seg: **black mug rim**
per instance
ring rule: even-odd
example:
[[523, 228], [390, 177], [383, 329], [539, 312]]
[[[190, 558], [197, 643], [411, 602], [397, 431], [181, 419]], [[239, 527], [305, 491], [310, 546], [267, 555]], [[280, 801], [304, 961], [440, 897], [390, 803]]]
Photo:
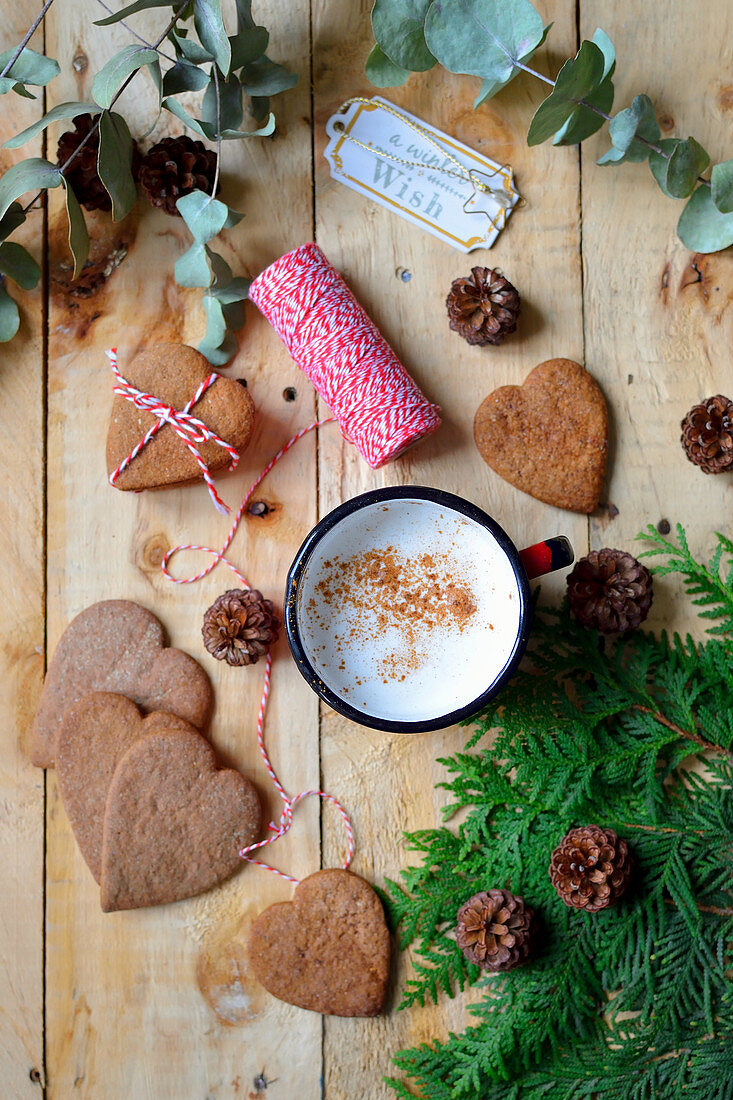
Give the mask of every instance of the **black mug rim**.
[[[470, 501], [446, 491], [420, 485], [401, 485], [372, 490], [349, 499], [336, 507], [318, 522], [302, 543], [288, 571], [284, 605], [284, 620], [287, 639], [298, 670], [312, 689], [336, 712], [361, 725], [386, 732], [405, 733], [421, 733], [444, 729], [474, 715], [491, 701], [516, 671], [527, 645], [532, 609], [529, 581], [516, 546], [496, 520]], [[301, 639], [298, 621], [298, 593], [302, 576], [322, 538], [343, 519], [370, 505], [401, 499], [425, 500], [458, 512], [490, 531], [508, 557], [516, 579], [520, 596], [519, 624], [514, 646], [504, 666], [487, 688], [471, 702], [445, 714], [421, 721], [407, 722], [378, 717], [357, 709], [341, 698], [324, 683], [307, 656]]]

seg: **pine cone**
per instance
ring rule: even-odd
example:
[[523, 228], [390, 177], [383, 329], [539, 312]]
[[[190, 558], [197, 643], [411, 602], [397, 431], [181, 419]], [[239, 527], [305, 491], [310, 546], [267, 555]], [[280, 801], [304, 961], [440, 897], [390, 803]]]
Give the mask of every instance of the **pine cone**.
[[217, 659], [222, 660], [233, 666], [244, 666], [256, 663], [268, 650], [269, 646], [277, 640], [279, 624], [272, 602], [263, 598], [259, 591], [251, 589], [233, 589], [219, 596], [204, 615], [202, 634], [206, 649]]
[[574, 616], [583, 626], [596, 629], [603, 634], [618, 633], [637, 628], [647, 616], [653, 600], [652, 578], [648, 569], [628, 553], [613, 549], [602, 549], [591, 553], [578, 561], [567, 578], [567, 591], [570, 608]]
[[[97, 130], [65, 170], [64, 175], [80, 204], [89, 210], [99, 209], [109, 211], [113, 208], [111, 200], [99, 177], [97, 169], [97, 159], [99, 144], [99, 134]], [[78, 115], [73, 118], [74, 130], [63, 133], [59, 139], [57, 150], [57, 163], [60, 168], [76, 151], [96, 123], [96, 118], [87, 113]], [[133, 157], [137, 157], [137, 146], [133, 144]]]
[[216, 172], [217, 156], [216, 152], [205, 147], [201, 141], [192, 139], [186, 135], [164, 139], [151, 147], [143, 157], [139, 173], [139, 180], [153, 206], [161, 208], [169, 215], [175, 216], [179, 214], [175, 204], [179, 198], [196, 190], [211, 192]]
[[554, 887], [566, 905], [592, 912], [606, 908], [616, 902], [627, 889], [633, 867], [627, 843], [611, 829], [603, 829], [595, 825], [588, 825], [571, 830], [553, 852], [549, 872]]
[[704, 473], [717, 474], [733, 468], [733, 401], [729, 398], [718, 394], [693, 407], [688, 413], [681, 423], [682, 432], [681, 441], [689, 460], [700, 467]]
[[500, 345], [506, 335], [516, 330], [520, 309], [520, 297], [515, 287], [495, 269], [473, 267], [471, 276], [454, 280], [446, 300], [450, 328], [458, 333], [471, 345]]
[[457, 916], [456, 940], [459, 947], [470, 962], [489, 972], [507, 971], [525, 962], [530, 955], [535, 929], [534, 912], [522, 898], [502, 889], [493, 889], [473, 895], [460, 909]]

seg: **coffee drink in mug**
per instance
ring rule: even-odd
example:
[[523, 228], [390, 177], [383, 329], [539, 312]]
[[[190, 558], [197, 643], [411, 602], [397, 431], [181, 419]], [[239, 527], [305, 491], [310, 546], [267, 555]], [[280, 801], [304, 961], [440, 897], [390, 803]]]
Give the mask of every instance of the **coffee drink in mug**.
[[[324, 519], [308, 537], [291, 568], [286, 599], [286, 625], [291, 648], [301, 671], [318, 693], [337, 710], [356, 721], [377, 728], [411, 731], [441, 728], [480, 708], [513, 672], [525, 646], [530, 607], [527, 574], [518, 552], [501, 528], [479, 509], [458, 497], [422, 487], [399, 487], [371, 492], [347, 502]], [[531, 551], [542, 560], [529, 569], [535, 574], [573, 560], [566, 539], [545, 542]]]

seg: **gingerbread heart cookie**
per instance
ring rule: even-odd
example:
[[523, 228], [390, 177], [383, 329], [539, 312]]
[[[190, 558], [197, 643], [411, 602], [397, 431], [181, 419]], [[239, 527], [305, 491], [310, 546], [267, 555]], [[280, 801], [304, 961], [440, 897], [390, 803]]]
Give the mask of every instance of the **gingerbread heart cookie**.
[[608, 448], [608, 418], [605, 400], [596, 382], [582, 366], [568, 359], [551, 359], [533, 369], [522, 386], [504, 386], [491, 393], [478, 409], [474, 423], [474, 437], [481, 456], [494, 471], [511, 484], [541, 501], [568, 510], [591, 514], [597, 507], [604, 479]]
[[261, 827], [261, 812], [258, 794], [252, 784], [239, 772], [226, 768], [218, 769], [213, 748], [194, 730], [160, 729], [136, 739], [118, 763], [108, 790], [103, 827], [101, 875], [101, 905], [104, 912], [165, 904], [199, 894], [229, 877], [242, 863], [238, 851], [257, 840]]
[[212, 689], [207, 675], [194, 659], [181, 651], [166, 647], [162, 625], [152, 613], [132, 602], [121, 600], [109, 600], [94, 604], [75, 617], [63, 633], [49, 665], [33, 727], [32, 744], [32, 762], [39, 767], [51, 767], [54, 761], [55, 743], [60, 722], [67, 707], [93, 691], [117, 692], [133, 700], [146, 712], [158, 710], [175, 713], [199, 729], [205, 727], [213, 700]]
[[[121, 373], [131, 385], [177, 411], [182, 411], [192, 399], [197, 389], [212, 373], [211, 365], [201, 353], [187, 345], [157, 344], [141, 352], [128, 364], [120, 363]], [[203, 475], [199, 466], [185, 442], [167, 422], [149, 441], [115, 480], [115, 487], [122, 490], [154, 489], [201, 479]], [[190, 412], [220, 438], [241, 453], [249, 443], [254, 425], [254, 405], [248, 390], [234, 379], [219, 376], [192, 408]], [[112, 474], [157, 422], [155, 415], [119, 395], [114, 397], [107, 439], [106, 455], [108, 474]], [[230, 465], [231, 455], [213, 440], [194, 444], [210, 472]]]
[[177, 729], [197, 733], [189, 723], [174, 714], [155, 712], [143, 717], [136, 705], [122, 695], [95, 691], [72, 705], [65, 712], [59, 728], [56, 744], [55, 761], [61, 797], [80, 850], [96, 881], [100, 881], [101, 869], [103, 824], [107, 795], [117, 764], [128, 749], [138, 738], [163, 730]]
[[258, 916], [252, 927], [249, 946], [249, 957], [256, 977], [269, 992], [283, 1001], [324, 1014], [343, 1016], [376, 1016], [383, 1010], [389, 976], [390, 940], [381, 903], [373, 888], [358, 876], [340, 869], [326, 869], [311, 875], [298, 885], [292, 901], [271, 906]]

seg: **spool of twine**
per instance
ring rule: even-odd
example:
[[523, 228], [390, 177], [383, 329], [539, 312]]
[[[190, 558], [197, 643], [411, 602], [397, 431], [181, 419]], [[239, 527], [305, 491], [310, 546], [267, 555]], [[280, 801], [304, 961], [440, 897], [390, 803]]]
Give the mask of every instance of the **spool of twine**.
[[331, 410], [346, 438], [352, 442], [369, 466], [375, 469], [389, 462], [440, 426], [440, 408], [428, 401], [338, 273], [314, 242], [290, 251], [264, 270], [251, 284], [249, 296], [277, 332], [293, 358]]

